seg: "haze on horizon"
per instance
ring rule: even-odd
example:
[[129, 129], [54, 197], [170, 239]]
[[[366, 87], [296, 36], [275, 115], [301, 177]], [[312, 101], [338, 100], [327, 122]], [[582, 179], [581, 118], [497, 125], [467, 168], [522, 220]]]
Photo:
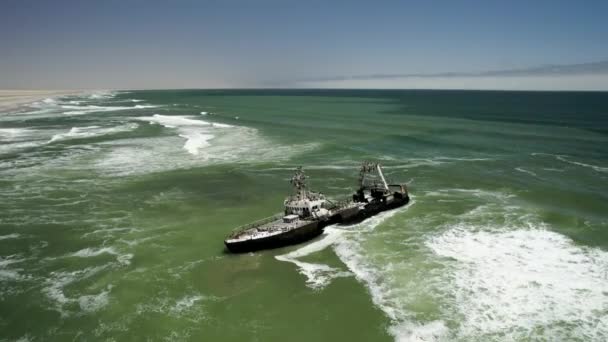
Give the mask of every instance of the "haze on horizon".
[[608, 90], [608, 22], [605, 17], [608, 12], [608, 2], [604, 1], [446, 1], [331, 1], [228, 0], [224, 1], [80, 1], [6, 0], [0, 6], [0, 89], [67, 89], [258, 88], [411, 88], [444, 89], [585, 90]]

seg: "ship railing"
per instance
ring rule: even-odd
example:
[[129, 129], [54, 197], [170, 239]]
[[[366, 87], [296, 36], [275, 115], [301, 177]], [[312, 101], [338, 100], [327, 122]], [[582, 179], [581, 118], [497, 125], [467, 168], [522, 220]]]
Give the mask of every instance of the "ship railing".
[[242, 232], [246, 230], [260, 226], [278, 220], [282, 219], [284, 215], [283, 213], [277, 213], [275, 215], [258, 220], [242, 226], [235, 228], [230, 235], [233, 236], [237, 235]]

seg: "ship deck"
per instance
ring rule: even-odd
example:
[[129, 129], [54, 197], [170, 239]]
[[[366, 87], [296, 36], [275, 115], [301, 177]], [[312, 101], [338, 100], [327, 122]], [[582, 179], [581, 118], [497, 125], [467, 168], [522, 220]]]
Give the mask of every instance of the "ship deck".
[[237, 231], [226, 240], [227, 243], [232, 243], [255, 239], [260, 239], [280, 234], [300, 227], [315, 221], [309, 220], [298, 219], [292, 222], [283, 222], [283, 218], [280, 218], [275, 220], [245, 229]]

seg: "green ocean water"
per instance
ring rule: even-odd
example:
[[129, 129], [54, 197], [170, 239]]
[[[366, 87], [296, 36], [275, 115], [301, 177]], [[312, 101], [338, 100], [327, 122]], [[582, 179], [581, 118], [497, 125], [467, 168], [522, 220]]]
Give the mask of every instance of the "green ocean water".
[[[0, 114], [0, 340], [48, 341], [606, 341], [608, 335], [608, 93], [557, 92], [405, 91], [346, 90], [184, 90], [98, 92], [41, 101], [16, 111]], [[297, 246], [240, 255], [226, 254], [222, 241], [234, 227], [280, 212], [294, 167], [303, 166], [313, 188], [335, 198], [350, 194], [356, 185], [359, 163], [364, 160], [380, 161], [389, 180], [408, 182], [412, 204], [351, 226], [330, 226], [320, 238]]]

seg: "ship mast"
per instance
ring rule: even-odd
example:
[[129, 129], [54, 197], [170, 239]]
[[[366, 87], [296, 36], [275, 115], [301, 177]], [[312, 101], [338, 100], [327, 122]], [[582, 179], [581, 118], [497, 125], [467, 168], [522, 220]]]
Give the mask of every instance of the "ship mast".
[[365, 188], [366, 186], [365, 182], [367, 174], [373, 174], [375, 171], [379, 177], [382, 183], [382, 186], [384, 190], [388, 191], [389, 189], [388, 185], [384, 176], [381, 169], [381, 164], [369, 162], [365, 161], [362, 165], [360, 169], [360, 176], [359, 178], [360, 188]]
[[385, 189], [386, 190], [388, 191], [389, 189], [388, 185], [386, 181], [382, 171], [381, 168], [380, 164], [376, 163], [376, 168], [379, 175], [381, 179]]

